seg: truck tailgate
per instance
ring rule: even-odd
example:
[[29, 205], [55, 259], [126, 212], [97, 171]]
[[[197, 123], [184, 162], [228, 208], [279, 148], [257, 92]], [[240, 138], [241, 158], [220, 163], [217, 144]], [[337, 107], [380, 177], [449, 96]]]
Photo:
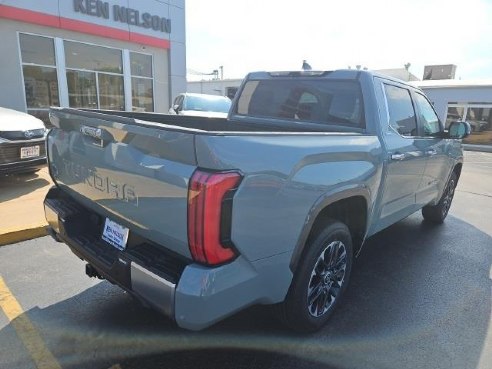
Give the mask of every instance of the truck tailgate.
[[49, 133], [47, 143], [50, 171], [57, 185], [85, 207], [129, 229], [130, 234], [134, 233], [189, 258], [190, 254], [187, 239], [187, 207], [188, 181], [196, 167], [194, 136], [193, 130], [179, 129], [166, 130], [160, 125], [127, 118], [77, 111], [70, 109], [53, 109], [50, 114], [56, 127]]

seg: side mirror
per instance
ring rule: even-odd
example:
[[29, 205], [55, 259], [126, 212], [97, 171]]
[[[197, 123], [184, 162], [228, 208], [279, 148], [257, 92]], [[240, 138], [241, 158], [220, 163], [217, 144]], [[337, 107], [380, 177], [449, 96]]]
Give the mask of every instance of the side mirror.
[[181, 107], [177, 104], [173, 105], [173, 110], [177, 113], [179, 112], [180, 108]]
[[464, 121], [455, 121], [457, 122], [452, 122], [449, 127], [449, 138], [456, 139], [461, 139], [466, 137], [470, 135], [471, 133], [471, 127], [469, 123]]

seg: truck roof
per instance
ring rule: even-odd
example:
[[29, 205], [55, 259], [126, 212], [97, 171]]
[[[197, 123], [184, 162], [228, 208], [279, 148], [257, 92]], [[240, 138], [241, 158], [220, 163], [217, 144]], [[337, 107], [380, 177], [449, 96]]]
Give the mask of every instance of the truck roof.
[[367, 70], [345, 69], [337, 69], [339, 70], [325, 71], [317, 71], [311, 70], [305, 71], [301, 70], [295, 71], [262, 71], [252, 72], [247, 75], [245, 79], [248, 80], [255, 80], [272, 79], [280, 77], [286, 78], [293, 77], [291, 78], [306, 77], [329, 78], [342, 79], [351, 79], [355, 80], [364, 74], [369, 76], [382, 78], [407, 85], [413, 88], [417, 87], [402, 80], [385, 75], [378, 72]]

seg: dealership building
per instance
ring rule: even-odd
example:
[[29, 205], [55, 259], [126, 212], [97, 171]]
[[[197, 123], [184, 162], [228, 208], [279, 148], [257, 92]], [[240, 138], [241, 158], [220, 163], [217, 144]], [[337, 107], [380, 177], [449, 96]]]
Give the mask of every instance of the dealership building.
[[167, 112], [174, 95], [186, 91], [185, 17], [184, 0], [45, 0], [2, 0], [0, 4], [0, 50], [1, 58], [0, 79], [1, 83], [0, 106], [27, 112], [47, 120], [49, 106], [137, 111]]
[[463, 141], [467, 144], [485, 145], [492, 146], [492, 80], [488, 79], [474, 80], [468, 80], [444, 79], [442, 80], [428, 80], [411, 82], [422, 89], [432, 103], [440, 119], [448, 127], [451, 122], [463, 120], [469, 122], [473, 133]]

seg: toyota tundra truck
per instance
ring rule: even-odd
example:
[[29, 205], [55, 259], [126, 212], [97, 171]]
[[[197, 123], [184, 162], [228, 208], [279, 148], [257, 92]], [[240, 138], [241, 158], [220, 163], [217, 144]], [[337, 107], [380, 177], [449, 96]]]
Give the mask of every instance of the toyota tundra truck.
[[463, 165], [461, 139], [471, 133], [467, 122], [453, 122], [446, 131], [432, 105], [421, 90], [398, 80], [367, 71], [340, 70], [321, 72], [254, 72], [245, 78], [226, 119], [136, 112], [92, 111], [52, 107], [50, 114], [53, 126], [47, 138], [49, 170], [55, 185], [46, 196], [44, 206], [50, 234], [86, 262], [86, 275], [106, 279], [174, 320], [178, 326], [192, 330], [203, 329], [251, 305], [275, 305], [276, 314], [288, 327], [301, 332], [315, 331], [323, 326], [339, 303], [348, 285], [354, 258], [359, 254], [365, 239], [421, 209], [425, 221], [439, 224], [446, 218]]

